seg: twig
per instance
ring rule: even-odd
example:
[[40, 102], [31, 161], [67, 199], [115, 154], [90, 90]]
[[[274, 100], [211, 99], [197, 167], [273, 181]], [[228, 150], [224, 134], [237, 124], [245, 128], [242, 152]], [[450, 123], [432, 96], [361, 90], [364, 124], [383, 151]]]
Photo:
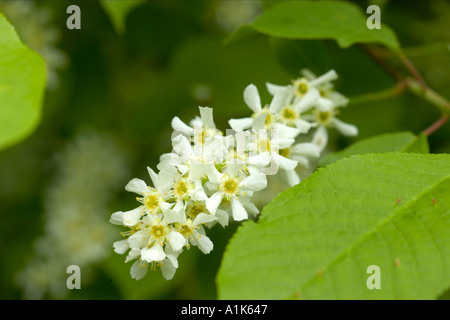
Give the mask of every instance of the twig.
[[423, 131], [423, 132], [427, 137], [429, 136], [440, 128], [448, 121], [449, 117], [447, 114], [443, 114], [439, 119]]
[[400, 52], [398, 55], [403, 63], [411, 73], [414, 77], [419, 83], [424, 90], [426, 90], [427, 86], [424, 80], [420, 74], [412, 63], [403, 52]]
[[405, 77], [397, 70], [389, 64], [387, 63], [385, 59], [386, 55], [386, 51], [381, 51], [381, 49], [369, 46], [370, 45], [360, 44], [359, 47], [364, 51], [370, 56], [371, 56], [378, 65], [386, 71], [395, 79], [398, 81]]
[[[402, 62], [413, 76], [415, 78], [405, 77], [385, 61], [386, 54], [378, 49], [370, 47], [366, 45], [359, 46], [377, 62], [377, 63], [397, 80], [397, 86], [401, 89], [400, 93], [406, 87], [411, 92], [419, 96], [439, 108], [442, 112], [442, 116], [430, 126], [423, 131], [425, 135], [429, 136], [444, 125], [448, 120], [450, 113], [450, 102], [445, 98], [427, 86], [424, 80], [413, 64], [403, 52], [397, 53], [398, 56]], [[396, 94], [395, 87], [394, 88], [373, 94], [372, 97], [383, 98]], [[369, 93], [368, 97], [371, 97]]]
[[443, 113], [448, 114], [450, 113], [450, 102], [432, 89], [428, 87], [424, 89], [419, 82], [411, 78], [407, 78], [406, 81], [408, 90], [413, 93], [423, 98], [432, 104], [438, 107]]
[[369, 101], [380, 100], [381, 100], [396, 96], [402, 93], [406, 89], [407, 85], [406, 81], [404, 80], [396, 83], [396, 85], [391, 88], [383, 90], [376, 92], [369, 93], [354, 97], [351, 98], [349, 104], [354, 105], [352, 104], [357, 104]]

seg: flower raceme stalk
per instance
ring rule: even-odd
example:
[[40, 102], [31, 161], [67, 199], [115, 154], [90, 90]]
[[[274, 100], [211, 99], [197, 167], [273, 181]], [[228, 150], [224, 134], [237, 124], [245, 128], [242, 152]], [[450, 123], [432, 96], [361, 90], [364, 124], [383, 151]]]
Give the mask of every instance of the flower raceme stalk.
[[[187, 124], [177, 117], [172, 119], [172, 152], [161, 155], [156, 171], [148, 167], [151, 185], [140, 179], [134, 177], [124, 189], [137, 194], [138, 207], [124, 212], [120, 211], [112, 214], [110, 222], [128, 228], [122, 234], [125, 239], [115, 242], [113, 246], [116, 253], [123, 254], [128, 252], [125, 262], [136, 260], [130, 269], [131, 277], [137, 280], [143, 278], [149, 268], [153, 270], [160, 266], [165, 279], [172, 279], [178, 267], [178, 256], [185, 249], [196, 245], [205, 255], [213, 250], [213, 244], [206, 234], [205, 227], [211, 227], [218, 223], [223, 227], [227, 226], [230, 220], [241, 221], [257, 215], [260, 211], [252, 201], [253, 194], [267, 188], [267, 175], [278, 175], [289, 187], [301, 182], [296, 170], [300, 166], [308, 168], [311, 159], [318, 158], [328, 142], [328, 128], [335, 128], [343, 134], [353, 136], [357, 134], [357, 128], [336, 118], [339, 109], [347, 104], [347, 99], [335, 90], [331, 82], [337, 78], [336, 72], [332, 70], [318, 77], [308, 70], [302, 70], [302, 77], [285, 86], [267, 83], [267, 89], [273, 97], [269, 104], [263, 106], [256, 86], [251, 84], [244, 90], [243, 99], [252, 112], [248, 118], [230, 119], [229, 124], [231, 128], [224, 133], [216, 128], [213, 118], [213, 108], [199, 107], [200, 115]], [[315, 130], [311, 142], [298, 142], [298, 137], [308, 133], [311, 129]]]

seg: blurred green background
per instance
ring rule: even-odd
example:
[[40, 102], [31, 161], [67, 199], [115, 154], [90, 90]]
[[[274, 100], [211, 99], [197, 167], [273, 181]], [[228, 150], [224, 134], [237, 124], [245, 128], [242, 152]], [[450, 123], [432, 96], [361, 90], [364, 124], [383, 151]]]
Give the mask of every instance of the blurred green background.
[[[124, 264], [125, 257], [112, 252], [112, 241], [121, 240], [120, 227], [107, 224], [112, 212], [135, 208], [135, 198], [123, 188], [133, 176], [149, 181], [145, 166], [156, 167], [160, 154], [170, 151], [171, 120], [175, 115], [187, 122], [198, 114], [198, 106], [213, 106], [216, 124], [221, 131], [228, 128], [227, 119], [248, 116], [249, 112], [241, 96], [247, 84], [254, 83], [259, 89], [263, 102], [268, 103], [270, 97], [265, 88], [265, 82], [285, 85], [298, 76], [301, 68], [308, 68], [319, 74], [335, 68], [340, 77], [336, 84], [337, 90], [350, 98], [392, 87], [396, 82], [358, 46], [341, 50], [334, 41], [276, 39], [261, 35], [256, 35], [224, 45], [223, 41], [229, 33], [256, 17], [271, 2], [247, 1], [145, 1], [131, 10], [126, 19], [125, 32], [119, 34], [99, 1], [75, 1], [81, 10], [81, 30], [70, 30], [66, 28], [68, 2], [52, 0], [34, 1], [32, 15], [46, 15], [35, 32], [44, 34], [56, 28], [60, 38], [52, 44], [63, 53], [65, 62], [56, 71], [60, 83], [46, 91], [41, 123], [34, 133], [18, 144], [0, 152], [0, 209], [2, 221], [0, 225], [0, 299], [40, 298], [49, 299], [216, 299], [215, 276], [228, 240], [239, 225], [235, 223], [224, 229], [218, 225], [207, 232], [216, 247], [209, 255], [204, 255], [194, 247], [180, 255], [180, 265], [173, 280], [166, 282], [159, 271], [149, 272], [143, 280], [137, 282], [129, 276], [130, 263]], [[430, 86], [445, 97], [450, 99], [449, 2], [442, 0], [401, 2], [397, 1], [354, 1], [364, 12], [370, 2], [382, 6], [382, 21], [393, 28], [407, 54]], [[338, 150], [357, 140], [382, 133], [408, 130], [417, 133], [427, 127], [439, 117], [438, 109], [413, 95], [405, 93], [394, 98], [350, 104], [342, 113], [341, 119], [359, 126], [360, 134], [357, 138], [345, 138], [332, 132], [328, 150]], [[108, 231], [94, 235], [107, 245], [99, 255], [81, 268], [82, 290], [55, 290], [47, 275], [52, 274], [65, 287], [67, 265], [79, 263], [70, 259], [72, 253], [68, 248], [62, 265], [37, 271], [36, 263], [50, 258], [37, 258], [39, 251], [51, 256], [54, 252], [45, 241], [35, 241], [58, 229], [61, 241], [89, 237], [72, 224], [58, 225], [57, 215], [74, 214], [78, 203], [92, 201], [81, 222], [98, 231], [103, 228]], [[429, 138], [431, 153], [450, 152], [450, 128], [448, 124]], [[42, 287], [37, 297], [24, 289], [24, 281]], [[10, 21], [20, 34], [30, 20], [13, 21], [11, 16]], [[29, 273], [31, 280], [20, 280], [18, 275], [28, 267], [36, 271]], [[8, 2], [31, 2], [1, 0], [0, 13]]]

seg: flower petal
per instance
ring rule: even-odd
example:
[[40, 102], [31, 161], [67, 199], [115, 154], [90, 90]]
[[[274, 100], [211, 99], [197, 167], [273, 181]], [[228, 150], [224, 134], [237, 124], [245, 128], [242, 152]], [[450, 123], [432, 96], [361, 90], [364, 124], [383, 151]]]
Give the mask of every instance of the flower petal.
[[306, 111], [310, 109], [316, 104], [317, 100], [320, 96], [320, 94], [318, 90], [314, 88], [310, 88], [306, 94], [294, 105], [295, 109], [300, 113], [306, 112]]
[[123, 225], [123, 213], [122, 211], [118, 211], [118, 212], [113, 213], [110, 218], [109, 222], [116, 225]]
[[267, 115], [264, 113], [260, 113], [260, 114], [256, 116], [257, 117], [253, 120], [252, 127], [253, 131], [257, 132], [258, 134], [262, 134], [258, 131], [263, 130], [264, 130], [265, 126], [265, 120]]
[[300, 130], [300, 133], [306, 133], [315, 125], [305, 120], [301, 119], [297, 119], [295, 122], [295, 124], [296, 128]]
[[324, 150], [328, 142], [328, 133], [327, 129], [323, 126], [319, 126], [315, 132], [313, 136], [312, 142], [318, 146], [321, 152]]
[[130, 236], [127, 240], [128, 246], [132, 249], [139, 249], [139, 250], [146, 245], [148, 241], [144, 235], [142, 231], [141, 232], [137, 232]]
[[181, 156], [187, 157], [191, 154], [192, 150], [191, 144], [186, 136], [180, 135], [178, 135], [172, 139], [172, 146], [175, 152]]
[[195, 242], [199, 248], [204, 254], [208, 254], [212, 251], [214, 246], [212, 241], [205, 235], [201, 235]]
[[214, 183], [218, 183], [222, 177], [222, 175], [213, 164], [208, 164], [204, 165], [204, 170], [209, 180], [210, 181]]
[[267, 187], [267, 179], [265, 174], [261, 173], [257, 173], [248, 176], [242, 181], [239, 184], [240, 189], [244, 190], [245, 191], [259, 191]]
[[316, 87], [321, 85], [327, 82], [330, 82], [335, 80], [338, 79], [338, 76], [335, 70], [331, 70], [326, 73], [316, 78], [311, 80], [309, 83], [310, 86]]
[[114, 251], [119, 254], [122, 254], [126, 252], [129, 248], [128, 244], [126, 239], [124, 240], [122, 240], [114, 242], [113, 245]]
[[127, 226], [134, 226], [139, 220], [142, 216], [144, 212], [143, 211], [140, 207], [138, 207], [134, 209], [123, 213], [123, 224]]
[[307, 142], [305, 143], [299, 143], [293, 146], [292, 146], [290, 150], [292, 154], [302, 155], [304, 156], [319, 157], [320, 155], [320, 149], [316, 144]]
[[192, 136], [194, 130], [177, 117], [174, 117], [171, 122], [172, 127], [174, 130], [174, 131], [182, 133], [188, 136]]
[[299, 134], [301, 130], [300, 129], [291, 127], [284, 124], [278, 123], [277, 123], [275, 127], [276, 130], [278, 130], [278, 136], [281, 138], [295, 138]]
[[203, 123], [206, 128], [216, 128], [216, 127], [213, 120], [213, 109], [208, 107], [199, 107], [200, 112], [200, 116]]
[[275, 94], [272, 99], [270, 104], [269, 107], [270, 112], [274, 113], [278, 112], [281, 108], [285, 106], [289, 95], [289, 91], [284, 88], [285, 89], [279, 89]]
[[292, 170], [297, 166], [298, 162], [294, 160], [290, 159], [287, 158], [275, 153], [273, 153], [272, 158], [272, 162], [274, 162], [275, 161], [278, 165], [279, 167], [285, 170]]
[[126, 191], [133, 192], [142, 195], [148, 190], [148, 187], [146, 183], [142, 180], [137, 178], [134, 178], [130, 181], [129, 181], [125, 188]]
[[166, 256], [164, 251], [161, 245], [160, 244], [156, 244], [149, 248], [146, 247], [141, 250], [141, 255], [142, 259], [148, 262], [157, 261], [163, 261]]
[[248, 203], [244, 205], [245, 210], [246, 208], [247, 213], [255, 216], [259, 214], [259, 210], [255, 204], [251, 202], [248, 202]]
[[157, 188], [158, 188], [158, 175], [148, 166], [147, 165], [147, 170], [152, 181], [154, 187]]
[[235, 221], [239, 221], [243, 220], [248, 219], [248, 215], [247, 212], [239, 200], [237, 200], [234, 196], [231, 201], [232, 212], [233, 218]]
[[336, 118], [333, 118], [332, 121], [333, 124], [336, 129], [342, 134], [346, 136], [354, 136], [358, 135], [358, 128], [355, 126], [351, 124], [346, 123]]
[[230, 119], [228, 122], [231, 128], [236, 131], [243, 131], [251, 127], [253, 122], [253, 118], [241, 118], [239, 119]]
[[[176, 222], [183, 224], [186, 222], [186, 217], [183, 202], [182, 200], [179, 200], [173, 209], [169, 209], [165, 211], [164, 212], [164, 221], [169, 224], [170, 223], [178, 223]], [[182, 207], [179, 206], [181, 205]]]
[[300, 183], [300, 178], [295, 170], [284, 170], [280, 172], [281, 177], [284, 183], [290, 187], [292, 187]]
[[275, 96], [278, 92], [278, 91], [282, 90], [286, 90], [286, 87], [284, 86], [277, 85], [267, 82], [266, 83], [266, 87], [268, 92], [273, 96]]
[[176, 231], [172, 231], [168, 233], [166, 237], [170, 244], [174, 251], [180, 251], [186, 244], [186, 240], [183, 235]]
[[148, 267], [146, 266], [141, 266], [139, 260], [137, 260], [132, 266], [130, 269], [130, 274], [133, 279], [138, 280], [142, 279], [146, 274], [148, 269]]
[[215, 214], [215, 213], [221, 202], [223, 198], [223, 193], [219, 191], [215, 193], [210, 197], [205, 202], [206, 207], [211, 214]]
[[174, 176], [170, 172], [163, 170], [161, 170], [158, 175], [158, 191], [162, 194], [163, 194], [170, 190], [170, 189], [173, 185]]
[[[157, 168], [160, 172], [163, 171], [170, 173], [170, 175], [176, 175], [177, 173], [177, 169], [173, 161], [169, 160], [164, 160], [159, 163], [158, 162]], [[158, 188], [158, 184], [159, 180], [160, 179], [156, 178], [156, 184], [154, 184], [155, 188]], [[149, 173], [151, 176], [152, 178], [153, 174], [150, 174], [150, 170]], [[153, 172], [155, 175], [157, 174]]]
[[127, 256], [125, 260], [125, 264], [126, 263], [135, 259], [139, 258], [141, 253], [141, 249], [138, 249], [134, 248], [136, 249], [131, 249]]
[[204, 223], [208, 223], [214, 221], [218, 219], [215, 215], [209, 214], [207, 214], [202, 212], [197, 215], [193, 222], [193, 225], [199, 225]]
[[226, 227], [228, 224], [229, 220], [229, 216], [228, 212], [224, 211], [225, 210], [218, 209], [215, 214], [217, 218], [217, 221], [224, 227]]
[[253, 165], [260, 167], [263, 167], [269, 164], [271, 160], [271, 156], [270, 152], [264, 152], [254, 156], [249, 156], [247, 162], [248, 160], [248, 164]]
[[166, 259], [164, 263], [161, 265], [161, 269], [163, 277], [167, 280], [169, 280], [173, 279], [174, 276], [176, 271], [176, 268]]
[[333, 109], [334, 105], [332, 101], [326, 98], [319, 97], [316, 104], [318, 109], [323, 112], [327, 112], [332, 109]]
[[245, 102], [252, 111], [256, 113], [260, 112], [262, 108], [261, 106], [261, 102], [258, 90], [255, 85], [251, 84], [245, 88], [244, 93], [244, 100]]

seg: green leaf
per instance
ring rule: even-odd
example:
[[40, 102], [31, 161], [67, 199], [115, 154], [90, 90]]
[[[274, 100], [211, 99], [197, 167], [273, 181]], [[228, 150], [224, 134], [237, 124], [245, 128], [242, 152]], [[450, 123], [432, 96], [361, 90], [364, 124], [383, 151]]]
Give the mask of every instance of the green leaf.
[[[438, 297], [450, 284], [450, 200], [450, 155], [441, 154], [385, 153], [352, 156], [320, 169], [300, 184], [282, 193], [265, 207], [258, 223], [249, 220], [239, 228], [227, 247], [217, 279], [220, 299], [284, 299], [289, 298], [312, 299], [433, 299]], [[366, 269], [373, 264], [380, 267], [381, 289], [368, 289], [366, 282], [370, 275]]]
[[28, 48], [22, 43], [12, 25], [8, 22], [4, 16], [0, 12], [0, 120], [0, 149], [3, 149], [20, 141], [30, 134], [35, 129], [41, 118], [41, 111], [43, 96], [46, 85], [46, 78], [45, 63], [41, 56]]
[[103, 0], [100, 2], [106, 12], [109, 16], [117, 33], [121, 34], [125, 34], [126, 23], [126, 19], [129, 13], [138, 6], [144, 2], [144, 0], [133, 0], [121, 1]]
[[343, 1], [289, 1], [270, 7], [252, 22], [248, 25], [242, 26], [243, 30], [238, 29], [235, 33], [231, 34], [227, 42], [237, 39], [250, 33], [249, 29], [253, 29], [256, 31], [270, 36], [293, 39], [335, 39], [341, 47], [345, 48], [357, 43], [375, 43], [383, 45], [395, 50], [398, 50], [400, 46], [397, 38], [394, 32], [387, 26], [382, 24], [380, 29], [369, 29], [366, 24], [369, 16], [362, 12], [359, 7], [351, 3]]
[[422, 134], [417, 136], [410, 132], [398, 132], [396, 133], [391, 133], [383, 134], [365, 139], [357, 142], [353, 144], [341, 151], [328, 153], [320, 162], [318, 166], [323, 166], [337, 161], [343, 158], [349, 157], [353, 155], [371, 153], [398, 152], [429, 153], [429, 148], [426, 136]]

